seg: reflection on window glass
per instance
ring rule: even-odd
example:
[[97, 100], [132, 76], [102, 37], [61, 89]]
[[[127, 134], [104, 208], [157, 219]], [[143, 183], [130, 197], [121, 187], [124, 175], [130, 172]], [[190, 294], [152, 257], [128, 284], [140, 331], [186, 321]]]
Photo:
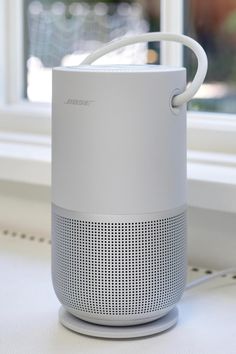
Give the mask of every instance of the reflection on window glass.
[[[25, 20], [25, 44], [26, 82], [25, 95], [32, 102], [51, 102], [51, 67], [63, 65], [67, 66], [77, 65], [91, 52], [103, 44], [120, 36], [138, 34], [159, 29], [159, 0], [121, 1], [105, 1], [101, 2], [93, 1], [82, 2], [66, 0], [62, 1], [44, 0], [39, 1], [25, 0], [24, 4]], [[159, 57], [159, 44], [152, 44], [141, 43], [132, 46], [128, 46], [109, 54], [98, 60], [96, 64], [109, 64], [113, 63], [128, 64], [158, 63]]]
[[[185, 34], [189, 35], [196, 39], [204, 48], [208, 56], [209, 63], [209, 67], [206, 81], [190, 105], [191, 110], [199, 110], [230, 113], [236, 113], [236, 0], [185, 0]], [[193, 55], [189, 51], [185, 51], [185, 64], [190, 70], [189, 80], [191, 80], [196, 69], [196, 61]]]

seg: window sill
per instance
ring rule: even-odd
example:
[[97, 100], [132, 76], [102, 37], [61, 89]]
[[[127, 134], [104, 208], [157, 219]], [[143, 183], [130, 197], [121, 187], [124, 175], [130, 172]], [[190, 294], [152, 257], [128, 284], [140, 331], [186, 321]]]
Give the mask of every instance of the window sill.
[[188, 204], [193, 207], [208, 209], [227, 212], [236, 213], [236, 155], [231, 155], [225, 154], [194, 151], [189, 150], [188, 153], [187, 165], [188, 177]]
[[[193, 150], [216, 152], [221, 152], [227, 154], [236, 154], [236, 137], [236, 115], [228, 114], [205, 112], [197, 112], [191, 111], [187, 113], [188, 139], [188, 149]], [[28, 101], [21, 101], [19, 104], [5, 105], [0, 106], [0, 126], [2, 131], [11, 132], [15, 132], [21, 134], [37, 134], [50, 136], [51, 132], [51, 108], [50, 104], [29, 103]]]
[[49, 186], [51, 182], [51, 145], [49, 136], [44, 136], [28, 134], [22, 134], [18, 132], [16, 133], [0, 133], [0, 162], [1, 166], [0, 173], [0, 180], [5, 180], [15, 182], [27, 183], [37, 185]]
[[[188, 202], [189, 206], [226, 212], [236, 213], [236, 155], [232, 155], [219, 153], [212, 153], [189, 150], [188, 153]], [[49, 136], [15, 133], [0, 133], [0, 162], [1, 166], [0, 173], [0, 180], [25, 183], [50, 187], [51, 182], [51, 144]]]

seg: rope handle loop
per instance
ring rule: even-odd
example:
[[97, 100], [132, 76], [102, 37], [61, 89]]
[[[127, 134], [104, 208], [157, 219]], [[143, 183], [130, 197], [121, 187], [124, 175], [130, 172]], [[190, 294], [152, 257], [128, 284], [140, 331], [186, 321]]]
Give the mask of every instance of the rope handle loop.
[[142, 42], [167, 41], [171, 41], [180, 43], [191, 49], [195, 54], [198, 60], [198, 64], [197, 71], [193, 80], [190, 84], [185, 91], [173, 97], [173, 101], [172, 102], [174, 107], [180, 106], [186, 103], [191, 100], [198, 90], [202, 84], [205, 78], [207, 72], [208, 62], [206, 54], [204, 50], [198, 42], [187, 36], [183, 35], [166, 32], [151, 32], [130, 37], [123, 37], [115, 40], [103, 46], [89, 55], [80, 65], [89, 65], [99, 58], [110, 52], [125, 46], [133, 44]]

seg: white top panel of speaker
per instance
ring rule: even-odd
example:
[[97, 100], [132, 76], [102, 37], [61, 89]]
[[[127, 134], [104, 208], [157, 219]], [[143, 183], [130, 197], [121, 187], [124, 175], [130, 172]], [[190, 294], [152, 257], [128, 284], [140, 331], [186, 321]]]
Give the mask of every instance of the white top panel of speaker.
[[185, 71], [186, 69], [182, 67], [167, 66], [161, 65], [80, 65], [82, 66], [60, 67], [54, 68], [53, 70], [63, 71], [76, 72], [93, 72], [100, 73], [98, 72], [107, 73], [116, 73], [114, 72], [121, 73], [125, 73], [129, 72], [136, 73], [140, 73], [145, 72], [143, 73], [156, 72], [168, 72]]

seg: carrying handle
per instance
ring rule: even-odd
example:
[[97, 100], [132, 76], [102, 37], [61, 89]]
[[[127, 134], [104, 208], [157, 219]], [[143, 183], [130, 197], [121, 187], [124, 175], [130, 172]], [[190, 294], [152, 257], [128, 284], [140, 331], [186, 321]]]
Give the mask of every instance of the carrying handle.
[[208, 62], [206, 54], [200, 44], [188, 36], [166, 32], [152, 32], [129, 37], [124, 37], [120, 39], [115, 40], [103, 46], [89, 55], [80, 65], [88, 65], [93, 63], [94, 61], [108, 53], [124, 46], [142, 42], [149, 42], [165, 40], [166, 41], [172, 41], [177, 42], [183, 44], [192, 50], [195, 54], [198, 60], [198, 64], [197, 71], [193, 80], [186, 90], [184, 92], [173, 97], [172, 103], [174, 107], [180, 106], [186, 103], [191, 100], [200, 87], [204, 80], [207, 72]]

